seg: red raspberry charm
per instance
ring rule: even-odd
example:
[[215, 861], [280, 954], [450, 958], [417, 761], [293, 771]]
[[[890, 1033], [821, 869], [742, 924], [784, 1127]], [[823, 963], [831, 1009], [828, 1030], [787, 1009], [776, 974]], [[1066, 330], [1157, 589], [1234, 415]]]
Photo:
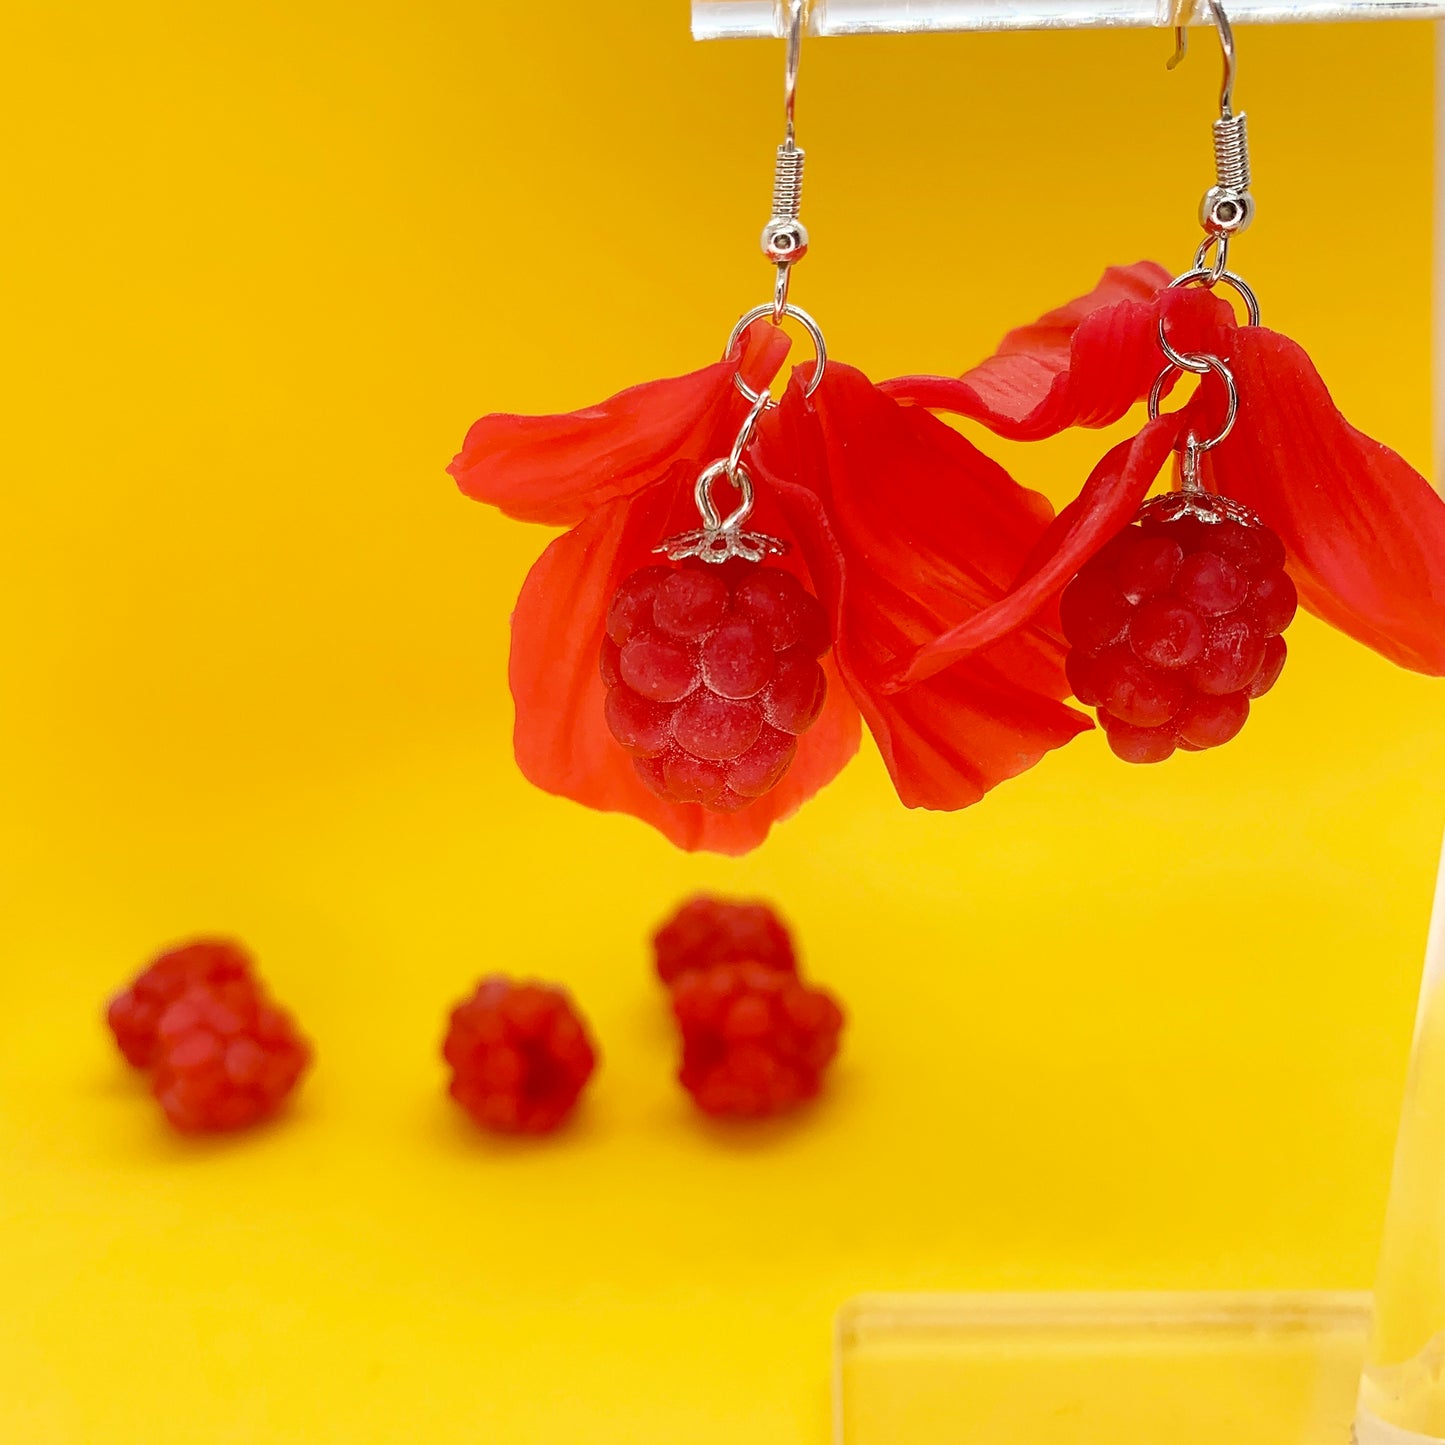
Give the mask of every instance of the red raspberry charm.
[[1285, 550], [1277, 535], [1238, 505], [1211, 493], [1187, 492], [1157, 498], [1145, 505], [1136, 521], [1105, 545], [1065, 589], [1060, 604], [1062, 627], [1071, 647], [1065, 667], [1077, 700], [1096, 709], [1112, 751], [1127, 762], [1161, 762], [1177, 749], [1196, 751], [1225, 744], [1242, 729], [1253, 701], [1268, 692], [1280, 675], [1288, 651], [1281, 635], [1295, 615], [1298, 597], [1284, 566]]
[[717, 811], [737, 811], [775, 786], [791, 765], [799, 736], [815, 722], [823, 706], [827, 682], [817, 660], [831, 644], [824, 609], [795, 576], [783, 568], [734, 558], [720, 564], [698, 560], [642, 568], [623, 580], [611, 603], [599, 662], [607, 689], [606, 720], [613, 737], [633, 758], [638, 775], [652, 792], [672, 803], [698, 803]]
[[836, 1053], [844, 1018], [841, 1008], [828, 992], [807, 986], [793, 975], [751, 963], [740, 963], [684, 972], [672, 987], [672, 1008], [682, 1036], [683, 1051], [679, 1080], [702, 1111], [713, 1116], [759, 1117], [784, 1113], [818, 1094], [825, 1070]]
[[538, 982], [515, 982], [499, 975], [482, 979], [472, 997], [454, 1008], [441, 1053], [454, 1072], [448, 1091], [479, 1125], [496, 1132], [538, 1134], [553, 1132], [569, 1116], [596, 1065], [596, 1051], [567, 993]]
[[172, 1125], [185, 1133], [233, 1130], [256, 1124], [276, 1113], [311, 1061], [310, 1047], [299, 1035], [289, 1015], [266, 1000], [251, 979], [239, 978], [193, 984], [163, 1011], [156, 1029], [156, 1049], [152, 1089]]
[[197, 940], [164, 952], [109, 1003], [106, 1018], [122, 1054], [131, 1065], [142, 1069], [154, 1066], [157, 1050], [157, 1028], [163, 1011], [193, 985], [218, 985], [251, 980], [252, 966], [250, 958], [239, 945], [227, 940]]
[[684, 972], [735, 963], [751, 963], [787, 974], [797, 974], [796, 958], [789, 931], [777, 915], [766, 903], [734, 901], [703, 894], [686, 901], [656, 933], [653, 940], [658, 977], [670, 987]]

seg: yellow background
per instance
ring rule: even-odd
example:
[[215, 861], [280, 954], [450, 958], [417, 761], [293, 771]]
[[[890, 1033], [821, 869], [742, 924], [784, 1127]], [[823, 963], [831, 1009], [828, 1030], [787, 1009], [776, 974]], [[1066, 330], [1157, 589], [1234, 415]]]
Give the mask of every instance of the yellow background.
[[[0, 48], [0, 132], [4, 137], [0, 738], [0, 1436], [20, 1443], [822, 1441], [831, 1312], [859, 1289], [1365, 1285], [1373, 1268], [1445, 786], [1445, 691], [1301, 619], [1284, 682], [1226, 750], [1145, 770], [1115, 764], [1094, 734], [959, 816], [904, 813], [871, 750], [750, 859], [685, 857], [641, 825], [531, 792], [512, 768], [504, 669], [509, 605], [544, 536], [461, 499], [441, 470], [477, 413], [561, 409], [710, 360], [739, 312], [770, 294], [757, 243], [779, 128], [780, 46], [691, 44], [683, 1], [15, 3]], [[1012, 325], [1089, 286], [1105, 263], [1151, 255], [1182, 268], [1194, 248], [1218, 66], [1207, 37], [1171, 76], [1164, 33], [819, 41], [805, 53], [800, 116], [814, 249], [794, 281], [839, 356], [876, 374], [962, 368]], [[1274, 322], [1307, 344], [1352, 420], [1428, 464], [1431, 29], [1385, 25], [1243, 31], [1239, 98], [1252, 113], [1260, 218], [1235, 253]], [[810, 970], [847, 1000], [853, 1021], [830, 1096], [810, 1115], [752, 1131], [704, 1127], [680, 1097], [643, 936], [678, 897], [700, 885], [773, 895], [798, 927]], [[283, 1126], [216, 1144], [177, 1141], [115, 1057], [98, 1021], [103, 998], [164, 942], [205, 929], [243, 936], [319, 1045], [319, 1065]], [[477, 1136], [443, 1097], [436, 1048], [446, 1007], [496, 968], [565, 980], [591, 1016], [607, 1058], [576, 1129], [551, 1143], [511, 1146]], [[1091, 434], [1008, 454], [1021, 477], [1066, 497], [1103, 445]]]

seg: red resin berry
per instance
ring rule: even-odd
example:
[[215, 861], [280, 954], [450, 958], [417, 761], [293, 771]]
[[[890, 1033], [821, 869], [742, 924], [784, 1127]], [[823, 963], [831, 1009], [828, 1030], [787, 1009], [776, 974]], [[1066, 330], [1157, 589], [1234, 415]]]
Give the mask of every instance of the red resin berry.
[[1145, 537], [1135, 545], [1121, 549], [1112, 580], [1119, 593], [1129, 605], [1134, 605], [1168, 591], [1184, 558], [1184, 552], [1179, 543], [1166, 537]]
[[735, 811], [777, 785], [792, 762], [798, 737], [816, 721], [825, 700], [826, 680], [818, 659], [831, 643], [823, 608], [792, 573], [775, 566], [732, 561], [719, 565], [693, 560], [676, 567], [645, 567], [624, 579], [610, 605], [598, 667], [608, 691], [604, 716], [614, 738], [631, 756], [647, 788], [669, 802], [696, 803], [718, 811]]
[[1169, 671], [1188, 666], [1202, 656], [1205, 646], [1205, 628], [1200, 611], [1170, 596], [1150, 599], [1134, 610], [1128, 624], [1130, 647], [1141, 662], [1152, 668]]
[[1247, 719], [1250, 705], [1248, 697], [1241, 691], [1222, 696], [1202, 696], [1195, 699], [1175, 721], [1180, 742], [1190, 744], [1199, 750], [1221, 745], [1236, 736]]
[[684, 903], [653, 937], [657, 973], [664, 984], [672, 985], [683, 973], [737, 963], [750, 963], [785, 974], [796, 974], [796, 957], [789, 931], [774, 911], [762, 902], [732, 901], [700, 894]]
[[1104, 726], [1111, 749], [1124, 761], [1141, 764], [1163, 761], [1172, 755], [1179, 743], [1174, 728], [1167, 725], [1152, 727], [1137, 727], [1104, 712], [1100, 712], [1100, 719]]
[[151, 1068], [156, 1061], [158, 1024], [165, 1009], [193, 985], [219, 985], [251, 980], [252, 962], [241, 946], [228, 940], [197, 940], [162, 953], [120, 993], [109, 1002], [106, 1020], [125, 1059], [136, 1068]]
[[1222, 696], [1245, 689], [1258, 675], [1265, 659], [1267, 641], [1251, 617], [1236, 613], [1216, 620], [1210, 625], [1205, 651], [1190, 673], [1189, 678], [1197, 692], [1213, 696]]
[[159, 1021], [152, 1088], [171, 1125], [184, 1132], [228, 1131], [251, 1126], [277, 1113], [309, 1064], [312, 1052], [287, 1013], [267, 1001], [251, 980], [238, 979], [220, 983], [199, 983], [190, 987], [166, 1008]]
[[1082, 571], [1064, 590], [1060, 603], [1061, 618], [1066, 637], [1078, 639], [1077, 646], [1090, 653], [1096, 653], [1123, 637], [1129, 621], [1130, 605], [1111, 576]]
[[1287, 645], [1282, 637], [1277, 636], [1267, 639], [1264, 659], [1258, 674], [1245, 690], [1246, 696], [1253, 700], [1266, 694], [1274, 685], [1280, 676], [1287, 657]]
[[479, 1125], [495, 1132], [541, 1134], [557, 1129], [573, 1110], [596, 1065], [596, 1051], [567, 993], [539, 982], [517, 982], [499, 975], [483, 979], [472, 996], [454, 1008], [441, 1052], [454, 1071], [448, 1091]]
[[1221, 745], [1235, 736], [1247, 720], [1250, 700], [1264, 695], [1278, 679], [1287, 653], [1281, 634], [1298, 608], [1295, 587], [1283, 569], [1285, 547], [1270, 528], [1238, 518], [1221, 499], [1173, 497], [1149, 504], [1139, 520], [1103, 546], [1064, 591], [1060, 605], [1062, 627], [1071, 646], [1064, 667], [1078, 702], [1096, 708], [1111, 749], [1126, 762], [1161, 762], [1177, 749], [1196, 751]]
[[1176, 597], [1199, 615], [1207, 617], [1233, 612], [1243, 604], [1249, 591], [1249, 581], [1245, 573], [1228, 559], [1211, 551], [1202, 551], [1188, 556], [1181, 565], [1173, 581], [1172, 589]]
[[713, 1116], [759, 1117], [783, 1113], [818, 1094], [826, 1068], [836, 1053], [844, 1016], [837, 1002], [825, 991], [807, 986], [792, 975], [754, 963], [736, 963], [683, 973], [673, 987], [672, 1002], [683, 1045], [679, 1080], [701, 1110]]
[[1275, 637], [1286, 629], [1295, 616], [1298, 604], [1297, 591], [1292, 581], [1283, 570], [1274, 570], [1261, 576], [1250, 586], [1248, 608], [1263, 634]]
[[1092, 660], [1093, 689], [1100, 697], [1099, 706], [1114, 717], [1135, 727], [1153, 727], [1167, 723], [1178, 711], [1184, 700], [1184, 684], [1170, 670], [1152, 668], [1133, 653], [1127, 644], [1121, 643]]

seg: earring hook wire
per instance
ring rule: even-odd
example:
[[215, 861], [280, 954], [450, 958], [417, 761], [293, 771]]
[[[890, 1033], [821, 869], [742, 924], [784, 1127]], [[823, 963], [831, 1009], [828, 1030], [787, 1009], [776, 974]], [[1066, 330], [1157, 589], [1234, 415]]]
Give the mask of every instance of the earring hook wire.
[[[1223, 74], [1220, 93], [1220, 112], [1222, 118], [1229, 119], [1233, 116], [1232, 103], [1237, 67], [1236, 51], [1232, 25], [1220, 0], [1204, 0], [1219, 39], [1223, 58]], [[1174, 25], [1175, 50], [1166, 67], [1173, 70], [1185, 59], [1188, 49], [1188, 31], [1184, 25]]]
[[784, 88], [785, 144], [791, 147], [795, 144], [795, 117], [796, 97], [803, 35], [807, 13], [807, 0], [786, 0], [787, 26]]

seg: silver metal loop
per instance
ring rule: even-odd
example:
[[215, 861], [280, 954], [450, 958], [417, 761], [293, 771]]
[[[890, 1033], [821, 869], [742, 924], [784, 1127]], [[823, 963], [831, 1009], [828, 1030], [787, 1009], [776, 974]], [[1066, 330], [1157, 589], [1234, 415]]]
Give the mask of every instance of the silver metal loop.
[[[1212, 369], [1216, 359], [1204, 354], [1179, 351], [1170, 341], [1166, 333], [1164, 320], [1161, 316], [1157, 324], [1157, 339], [1162, 352], [1173, 369], [1202, 376]], [[1258, 326], [1260, 319], [1260, 309], [1256, 295], [1246, 282], [1234, 273], [1224, 272], [1218, 279], [1240, 296], [1245, 304], [1249, 326]], [[1190, 285], [1201, 285], [1212, 289], [1217, 282], [1211, 279], [1206, 268], [1197, 268], [1187, 272], [1171, 281], [1167, 290]]]
[[[743, 421], [728, 457], [713, 462], [702, 471], [694, 485], [694, 500], [702, 525], [699, 529], [670, 537], [653, 549], [675, 561], [693, 558], [712, 564], [722, 564], [736, 557], [754, 563], [767, 556], [786, 553], [788, 544], [772, 535], [743, 531], [743, 524], [754, 509], [755, 493], [751, 477], [740, 461], [759, 418], [772, 402], [768, 390], [761, 392]], [[727, 517], [722, 517], [712, 497], [713, 484], [724, 476], [739, 492], [739, 504]]]
[[774, 325], [780, 325], [787, 314], [792, 262], [784, 262], [777, 266], [774, 297], [772, 308], [772, 320]]
[[[750, 476], [744, 468], [728, 459], [720, 459], [703, 470], [695, 484], [694, 499], [705, 530], [712, 532], [738, 532], [754, 508], [754, 489]], [[724, 476], [738, 489], [740, 496], [739, 504], [725, 519], [721, 517], [711, 497], [712, 484], [719, 478]]]
[[1246, 307], [1248, 326], [1259, 326], [1261, 313], [1257, 296], [1251, 287], [1237, 274], [1226, 270], [1214, 277], [1211, 268], [1197, 266], [1173, 279], [1166, 290], [1198, 285], [1210, 288], [1222, 283], [1238, 295]]
[[1228, 273], [1229, 234], [1212, 231], [1205, 236], [1196, 251], [1192, 269], [1208, 277], [1208, 285], [1213, 286]]
[[1172, 367], [1180, 371], [1202, 376], [1210, 370], [1209, 359], [1198, 353], [1180, 352], [1170, 343], [1165, 332], [1162, 317], [1158, 324], [1158, 339], [1161, 350]]
[[771, 396], [769, 390], [764, 388], [751, 408], [740, 428], [726, 463], [727, 472], [731, 478], [741, 470], [740, 464], [742, 455], [752, 436], [753, 431], [759, 418], [772, 404]]
[[[804, 398], [811, 398], [820, 384], [826, 369], [827, 355], [825, 339], [817, 322], [805, 310], [786, 302], [781, 316], [794, 319], [806, 330], [814, 346], [816, 357], [815, 369], [804, 388]], [[774, 303], [768, 302], [754, 307], [739, 318], [730, 334], [723, 354], [724, 358], [730, 356], [745, 332], [753, 323], [761, 319], [774, 317]], [[757, 405], [767, 395], [766, 388], [763, 392], [755, 391], [739, 371], [734, 374], [734, 384], [742, 396], [751, 404]], [[777, 404], [769, 399], [765, 404], [770, 407]]]
[[1232, 373], [1224, 361], [1215, 356], [1202, 353], [1184, 353], [1185, 358], [1192, 364], [1182, 368], [1171, 362], [1165, 366], [1153, 383], [1148, 399], [1148, 415], [1152, 421], [1159, 417], [1164, 385], [1172, 373], [1183, 370], [1202, 375], [1206, 372], [1212, 372], [1220, 377], [1226, 389], [1226, 407], [1224, 419], [1218, 432], [1214, 437], [1202, 441], [1190, 436], [1200, 453], [1205, 452], [1219, 445], [1231, 434], [1237, 419], [1239, 404], [1238, 388]]

